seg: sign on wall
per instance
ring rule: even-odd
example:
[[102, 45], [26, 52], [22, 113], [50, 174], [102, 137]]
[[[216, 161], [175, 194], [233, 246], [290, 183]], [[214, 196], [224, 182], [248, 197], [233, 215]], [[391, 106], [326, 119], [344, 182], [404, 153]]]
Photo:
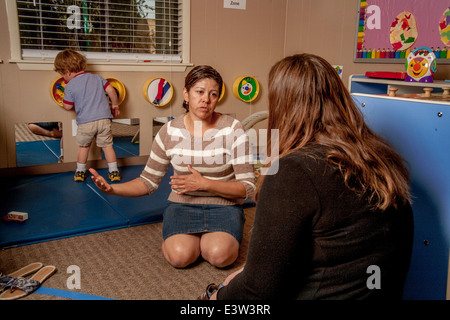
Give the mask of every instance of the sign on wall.
[[245, 10], [246, 8], [246, 0], [224, 0], [224, 8], [231, 9], [236, 9]]

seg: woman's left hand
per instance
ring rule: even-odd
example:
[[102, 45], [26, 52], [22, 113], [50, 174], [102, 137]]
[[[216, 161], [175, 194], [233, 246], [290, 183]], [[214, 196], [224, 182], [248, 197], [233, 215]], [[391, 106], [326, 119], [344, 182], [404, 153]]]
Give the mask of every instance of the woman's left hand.
[[207, 179], [203, 177], [198, 171], [194, 169], [188, 164], [188, 168], [191, 173], [192, 174], [171, 176], [171, 180], [169, 183], [174, 191], [175, 191], [179, 194], [183, 194], [188, 192], [201, 191], [205, 191], [205, 183]]

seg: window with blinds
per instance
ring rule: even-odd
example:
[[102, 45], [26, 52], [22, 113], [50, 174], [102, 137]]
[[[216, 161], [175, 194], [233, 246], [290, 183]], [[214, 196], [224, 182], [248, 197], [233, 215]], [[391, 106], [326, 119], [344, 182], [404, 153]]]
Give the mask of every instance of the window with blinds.
[[90, 60], [167, 61], [182, 62], [182, 29], [183, 23], [182, 0], [90, 0], [86, 1], [72, 0], [16, 0], [22, 58], [52, 58], [61, 50], [68, 48], [83, 52]]

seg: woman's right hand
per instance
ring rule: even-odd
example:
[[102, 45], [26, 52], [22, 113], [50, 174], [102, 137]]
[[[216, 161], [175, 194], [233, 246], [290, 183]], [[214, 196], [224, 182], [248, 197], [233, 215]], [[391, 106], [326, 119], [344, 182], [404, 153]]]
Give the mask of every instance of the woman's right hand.
[[106, 181], [102, 176], [100, 176], [96, 170], [92, 168], [90, 168], [89, 171], [90, 171], [92, 175], [91, 177], [96, 186], [103, 192], [106, 193], [111, 193], [112, 191], [112, 187]]

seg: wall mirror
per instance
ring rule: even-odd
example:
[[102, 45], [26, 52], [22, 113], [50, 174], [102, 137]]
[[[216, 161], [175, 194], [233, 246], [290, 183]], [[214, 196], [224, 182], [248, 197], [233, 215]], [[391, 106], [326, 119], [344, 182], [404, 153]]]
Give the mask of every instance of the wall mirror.
[[49, 122], [19, 123], [15, 124], [15, 132], [16, 154], [17, 167], [31, 166], [36, 165], [60, 163], [63, 161], [62, 130], [62, 123], [54, 120]]
[[171, 117], [154, 117], [153, 120], [153, 130], [152, 132], [153, 136], [153, 140], [160, 129], [161, 129], [164, 124], [175, 118]]
[[[113, 146], [117, 158], [123, 158], [139, 156], [139, 118], [132, 118], [130, 119], [113, 119], [112, 122]], [[105, 159], [103, 152], [102, 153], [102, 159]]]
[[[20, 123], [15, 124], [15, 132], [16, 154], [17, 167], [22, 167], [49, 164], [56, 164], [64, 162], [64, 151], [62, 139], [62, 123], [54, 120], [49, 122], [42, 122]], [[114, 148], [117, 158], [122, 158], [139, 156], [139, 118], [133, 118], [131, 119], [114, 119], [112, 122], [112, 131], [114, 144]], [[103, 153], [101, 158], [105, 159]]]

